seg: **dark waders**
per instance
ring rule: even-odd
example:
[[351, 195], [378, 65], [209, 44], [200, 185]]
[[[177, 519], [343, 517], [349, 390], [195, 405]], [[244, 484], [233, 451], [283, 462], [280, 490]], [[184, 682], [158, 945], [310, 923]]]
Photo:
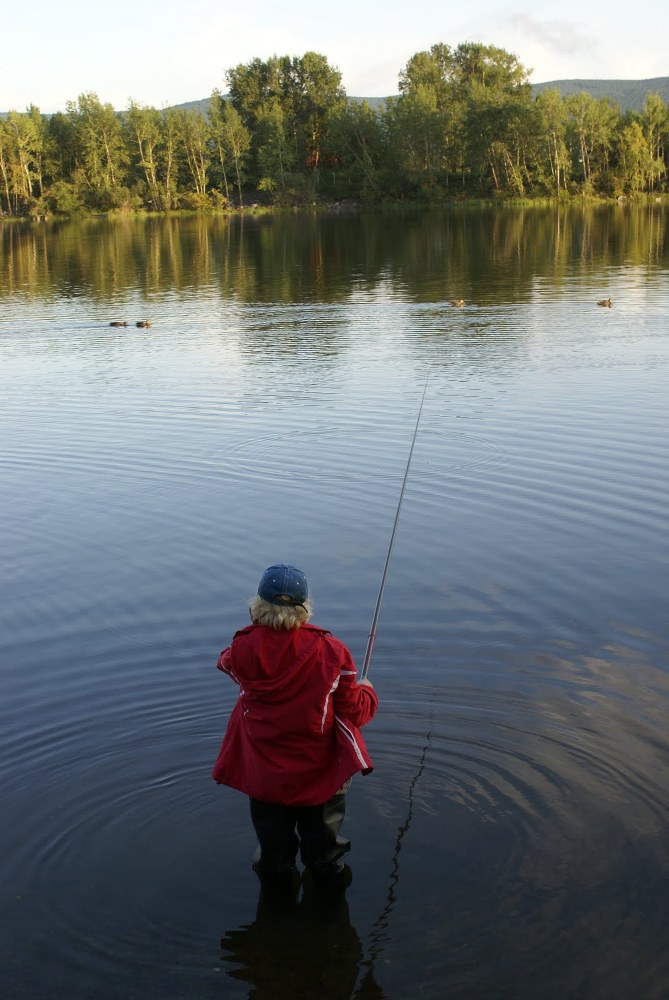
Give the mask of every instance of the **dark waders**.
[[250, 797], [251, 818], [260, 845], [252, 861], [254, 869], [261, 878], [272, 879], [290, 874], [295, 866], [298, 849], [303, 863], [311, 872], [315, 880], [325, 882], [338, 878], [343, 868], [342, 858], [350, 850], [350, 842], [338, 835], [344, 819], [346, 793], [350, 781], [340, 791], [323, 804], [315, 806], [289, 806], [264, 802]]

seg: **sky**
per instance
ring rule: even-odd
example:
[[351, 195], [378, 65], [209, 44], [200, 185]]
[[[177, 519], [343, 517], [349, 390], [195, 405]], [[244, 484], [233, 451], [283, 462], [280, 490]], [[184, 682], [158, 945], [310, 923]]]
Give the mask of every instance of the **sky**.
[[472, 0], [458, 5], [441, 0], [318, 0], [117, 0], [112, 7], [97, 0], [33, 0], [19, 5], [0, 0], [3, 43], [0, 67], [0, 111], [23, 110], [32, 102], [44, 113], [65, 110], [66, 102], [90, 92], [122, 111], [131, 100], [158, 108], [208, 97], [214, 88], [227, 92], [225, 70], [257, 58], [318, 52], [339, 70], [348, 96], [386, 96], [397, 93], [398, 76], [412, 55], [440, 42], [454, 48], [467, 41], [497, 46], [516, 55], [534, 83], [563, 79], [646, 79], [669, 75], [669, 4], [664, 0], [643, 0], [639, 8], [617, 0], [544, 0], [531, 6], [524, 0]]

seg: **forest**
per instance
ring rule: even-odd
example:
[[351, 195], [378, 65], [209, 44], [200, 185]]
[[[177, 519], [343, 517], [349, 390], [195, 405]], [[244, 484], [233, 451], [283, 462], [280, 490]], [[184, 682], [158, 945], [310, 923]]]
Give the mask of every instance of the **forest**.
[[255, 59], [226, 71], [227, 92], [213, 91], [207, 110], [145, 106], [133, 101], [121, 112], [91, 92], [67, 103], [66, 111], [46, 116], [36, 106], [0, 117], [0, 216], [41, 218], [88, 213], [240, 210], [251, 206], [378, 205], [408, 202], [434, 204], [471, 200], [568, 199], [660, 196], [667, 191], [669, 160], [669, 109], [658, 94], [648, 93], [643, 110], [622, 112], [612, 101], [582, 92], [564, 96], [550, 88], [533, 95], [528, 71], [511, 52], [492, 46], [469, 42], [453, 48], [441, 43], [412, 56], [399, 76], [398, 95], [375, 106], [346, 97], [339, 72], [321, 53]]

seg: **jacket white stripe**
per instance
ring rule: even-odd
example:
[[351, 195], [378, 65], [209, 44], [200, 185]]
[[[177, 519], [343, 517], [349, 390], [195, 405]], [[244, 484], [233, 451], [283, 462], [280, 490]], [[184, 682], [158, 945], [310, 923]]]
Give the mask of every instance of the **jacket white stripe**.
[[354, 750], [359, 761], [365, 769], [369, 767], [367, 760], [364, 757], [353, 732], [348, 728], [346, 724], [339, 716], [335, 715], [336, 724], [338, 725], [340, 730], [350, 742]]
[[331, 687], [326, 696], [322, 715], [321, 726], [321, 732], [324, 733], [324, 727], [326, 719], [329, 701], [331, 695], [338, 687], [340, 678], [338, 676], [333, 683]]

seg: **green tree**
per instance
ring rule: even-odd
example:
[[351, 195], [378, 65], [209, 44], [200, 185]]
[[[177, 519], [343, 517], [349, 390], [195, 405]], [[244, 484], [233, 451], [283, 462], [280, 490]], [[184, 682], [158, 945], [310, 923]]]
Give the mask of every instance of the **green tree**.
[[497, 192], [521, 196], [525, 194], [531, 177], [529, 162], [532, 158], [535, 145], [535, 128], [536, 116], [529, 96], [490, 92], [475, 85], [468, 114], [467, 135], [470, 164], [473, 172], [478, 172], [482, 186], [491, 182]]
[[453, 52], [449, 47], [441, 42], [432, 46], [429, 51], [420, 51], [412, 56], [400, 74], [398, 88], [401, 95], [408, 94], [421, 85], [430, 87], [436, 94], [437, 100], [440, 105], [453, 100], [453, 75], [455, 67], [455, 60]]
[[[321, 150], [326, 141], [329, 115], [332, 109], [346, 101], [339, 71], [330, 66], [325, 56], [308, 51], [303, 57], [275, 56], [266, 61], [256, 59], [231, 69], [226, 73], [231, 103], [252, 136], [251, 153], [251, 178], [257, 184], [264, 178], [271, 183], [280, 178], [282, 170], [285, 179], [287, 160], [293, 159], [295, 171], [315, 177], [321, 164]], [[279, 155], [284, 165], [277, 170]]]
[[243, 207], [242, 183], [246, 159], [251, 145], [251, 133], [243, 123], [240, 115], [230, 102], [223, 97], [216, 89], [212, 94], [210, 108], [211, 131], [218, 153], [226, 194], [226, 199], [230, 202], [230, 195], [227, 176], [227, 168], [229, 164], [234, 168], [238, 192], [239, 206]]
[[306, 165], [313, 170], [320, 167], [321, 148], [327, 132], [328, 117], [332, 110], [343, 105], [345, 101], [345, 95], [341, 82], [341, 75], [338, 70], [330, 66], [326, 57], [314, 52], [308, 52], [299, 59], [294, 59], [292, 68], [296, 92], [295, 102], [296, 128], [299, 143], [303, 146]]
[[52, 165], [52, 176], [56, 176], [64, 181], [69, 182], [76, 168], [77, 158], [77, 141], [72, 116], [58, 111], [49, 118], [47, 127]]
[[595, 189], [609, 166], [609, 155], [613, 145], [613, 137], [620, 120], [620, 114], [616, 106], [606, 98], [598, 99], [586, 92], [567, 96], [566, 103], [568, 114], [568, 134], [572, 150], [572, 157], [578, 161], [576, 172], [580, 176], [582, 192], [589, 193]]
[[488, 177], [497, 190], [507, 186], [516, 193], [523, 193], [527, 180], [527, 159], [532, 136], [531, 93], [527, 71], [513, 54], [495, 47], [468, 43], [453, 49], [441, 43], [412, 57], [399, 78], [400, 96], [395, 105], [389, 105], [389, 124], [393, 137], [393, 145], [401, 170], [412, 184], [422, 175], [421, 189], [434, 192], [447, 185], [450, 173], [459, 173], [464, 183], [466, 176], [478, 177], [480, 185], [486, 185]]
[[204, 204], [206, 199], [208, 183], [208, 170], [210, 163], [210, 148], [211, 132], [209, 124], [205, 116], [199, 111], [182, 110], [178, 113], [179, 135], [182, 150], [184, 154], [189, 174], [200, 203]]
[[538, 156], [541, 166], [541, 176], [547, 174], [550, 179], [548, 187], [557, 197], [566, 189], [569, 176], [570, 158], [567, 143], [567, 108], [559, 91], [555, 89], [545, 89], [538, 94], [535, 103], [535, 109], [537, 116]]
[[667, 157], [669, 134], [669, 110], [657, 93], [649, 93], [646, 98], [640, 122], [645, 138], [651, 163], [648, 185], [648, 191], [656, 190], [662, 182], [666, 182], [668, 170]]
[[111, 104], [102, 104], [95, 93], [81, 94], [76, 102], [68, 102], [66, 106], [74, 132], [78, 179], [86, 186], [91, 206], [104, 209], [118, 207], [126, 200], [128, 192], [125, 187], [128, 152], [124, 139], [122, 123]]
[[474, 87], [478, 87], [480, 91], [513, 95], [530, 92], [529, 78], [530, 72], [519, 61], [516, 55], [500, 48], [479, 43], [465, 43], [458, 46], [452, 54], [452, 67], [450, 71], [451, 86], [453, 95], [468, 100]]
[[177, 200], [177, 180], [179, 164], [180, 124], [180, 112], [174, 108], [169, 108], [161, 113], [161, 125], [162, 143], [160, 149], [160, 156], [162, 201], [164, 208], [169, 209], [175, 207]]
[[255, 128], [261, 108], [274, 98], [280, 99], [282, 88], [282, 61], [275, 56], [266, 61], [255, 57], [249, 64], [241, 64], [225, 72], [231, 102], [241, 116], [244, 123], [252, 132]]
[[[434, 176], [442, 172], [442, 183], [448, 188], [450, 173], [459, 173], [463, 183], [467, 170], [464, 139], [465, 134], [466, 102], [456, 84], [456, 52], [443, 43], [437, 43], [430, 50], [416, 53], [408, 62], [399, 79], [400, 98], [395, 109], [389, 103], [387, 110], [390, 114], [388, 124], [393, 136], [392, 142], [402, 170], [402, 163], [406, 163], [407, 138], [410, 131], [411, 105], [415, 103], [423, 132], [426, 167], [430, 162], [436, 166]], [[409, 144], [416, 150], [416, 134]]]
[[[11, 163], [11, 139], [9, 130], [5, 119], [0, 118], [0, 175], [2, 178], [2, 185], [6, 206], [6, 211], [11, 214], [13, 210], [13, 205], [11, 195], [10, 179]], [[0, 199], [0, 212], [2, 209], [2, 202]]]
[[289, 106], [287, 93], [288, 87], [284, 80], [286, 64], [290, 63], [289, 57], [273, 57], [266, 61], [256, 58], [247, 64], [241, 64], [227, 71], [226, 78], [228, 85], [230, 100], [252, 138], [250, 154], [250, 171], [251, 179], [256, 185], [264, 174], [258, 156], [261, 133], [260, 124], [270, 108], [277, 107], [281, 110], [286, 126], [286, 135], [294, 150], [294, 131], [292, 127], [293, 110]]
[[437, 190], [440, 177], [445, 166], [445, 141], [446, 133], [444, 113], [440, 110], [436, 88], [432, 84], [420, 82], [405, 91], [399, 99], [388, 104], [386, 116], [392, 139], [394, 153], [401, 175], [411, 187], [418, 190], [427, 197], [432, 197]]
[[53, 167], [52, 146], [48, 134], [48, 118], [42, 115], [38, 107], [31, 104], [27, 110], [28, 150], [29, 168], [33, 177], [33, 190], [40, 198], [44, 195], [45, 173]]
[[160, 183], [160, 155], [163, 143], [163, 121], [160, 112], [152, 107], [142, 106], [131, 100], [125, 117], [129, 146], [134, 149], [136, 163], [145, 181], [148, 192], [148, 203], [151, 208], [160, 209], [165, 205]]
[[365, 200], [379, 200], [383, 195], [383, 172], [387, 159], [387, 144], [381, 116], [371, 108], [366, 101], [361, 102], [349, 101], [332, 109], [328, 124], [328, 133], [330, 141], [328, 152], [334, 177], [344, 177], [345, 185], [344, 193], [349, 196], [359, 195]]
[[625, 191], [633, 195], [637, 195], [641, 192], [650, 188], [656, 165], [649, 150], [647, 139], [641, 125], [638, 121], [634, 121], [622, 129], [618, 140], [619, 148], [619, 159], [621, 171], [621, 179]]
[[465, 155], [471, 175], [477, 176], [482, 187], [491, 180], [496, 191], [507, 190], [516, 195], [524, 194], [528, 173], [527, 160], [534, 123], [529, 73], [513, 54], [497, 47], [468, 43], [458, 46], [453, 55], [452, 89], [454, 94], [464, 105], [464, 121]]
[[32, 201], [34, 176], [31, 166], [32, 159], [31, 155], [32, 135], [31, 123], [26, 115], [11, 111], [8, 115], [6, 121], [6, 130], [8, 138], [8, 148], [10, 188], [13, 196], [14, 208], [16, 212], [26, 209]]
[[285, 115], [278, 100], [275, 99], [260, 109], [257, 127], [257, 160], [259, 176], [258, 181], [258, 189], [268, 191], [278, 191], [281, 197], [285, 198], [290, 184], [290, 180], [295, 167], [295, 156], [294, 145], [289, 141]]

